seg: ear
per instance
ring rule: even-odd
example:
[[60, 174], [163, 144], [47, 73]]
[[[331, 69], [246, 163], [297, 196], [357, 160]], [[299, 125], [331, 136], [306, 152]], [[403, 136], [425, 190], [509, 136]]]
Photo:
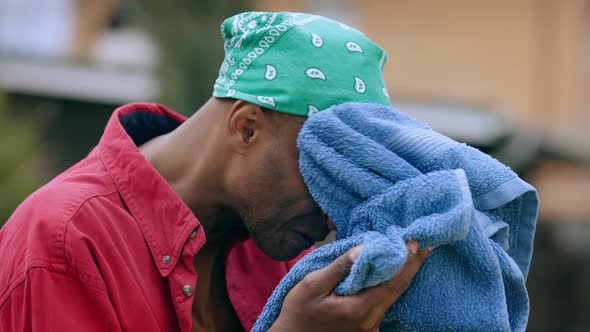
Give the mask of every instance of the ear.
[[266, 119], [263, 111], [260, 106], [241, 100], [237, 100], [232, 106], [230, 112], [227, 125], [228, 132], [233, 141], [241, 148], [245, 148], [252, 145], [257, 141]]

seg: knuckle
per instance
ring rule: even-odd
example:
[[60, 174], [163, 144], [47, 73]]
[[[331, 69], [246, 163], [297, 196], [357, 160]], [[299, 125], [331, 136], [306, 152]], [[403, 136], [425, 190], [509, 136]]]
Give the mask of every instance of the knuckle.
[[314, 290], [317, 286], [317, 281], [312, 274], [310, 274], [302, 279], [299, 283], [300, 288], [307, 291]]
[[362, 332], [371, 332], [375, 331], [376, 327], [378, 324], [372, 319], [366, 319], [362, 321], [359, 326], [359, 330]]
[[378, 317], [383, 317], [376, 308], [372, 307], [365, 303], [361, 302], [355, 303], [348, 302], [338, 305], [338, 316], [342, 322], [346, 322], [349, 326], [354, 327], [354, 330], [362, 332], [374, 332], [380, 322]]
[[338, 260], [340, 261], [336, 261], [334, 265], [334, 272], [340, 277], [345, 278], [349, 273], [349, 267], [344, 260]]
[[341, 314], [343, 318], [343, 320], [348, 321], [355, 324], [355, 325], [362, 321], [365, 316], [365, 312], [364, 308], [357, 305], [349, 305], [351, 304], [342, 307], [342, 309]]
[[358, 311], [356, 307], [352, 305], [348, 304], [340, 306], [340, 313], [343, 318], [347, 320], [355, 321], [357, 319]]
[[361, 307], [357, 307], [355, 311], [355, 313], [353, 317], [355, 320], [356, 321], [362, 322], [363, 321], [370, 315], [371, 308], [368, 308], [368, 306], [363, 306]]
[[409, 276], [405, 275], [402, 274], [395, 278], [390, 281], [389, 286], [390, 290], [391, 290], [397, 294], [400, 295], [404, 292], [409, 288], [411, 284], [411, 280]]
[[388, 309], [384, 308], [376, 307], [378, 308], [375, 308], [366, 315], [364, 320], [360, 328], [364, 331], [377, 331], [380, 324], [384, 317], [385, 313]]
[[411, 283], [411, 278], [408, 276], [405, 275], [401, 277], [399, 281], [399, 285], [400, 289], [404, 290], [404, 291], [410, 287]]
[[313, 274], [309, 274], [300, 281], [294, 288], [295, 289], [296, 287], [298, 295], [301, 296], [305, 297], [310, 296], [317, 292], [320, 287], [320, 280]]

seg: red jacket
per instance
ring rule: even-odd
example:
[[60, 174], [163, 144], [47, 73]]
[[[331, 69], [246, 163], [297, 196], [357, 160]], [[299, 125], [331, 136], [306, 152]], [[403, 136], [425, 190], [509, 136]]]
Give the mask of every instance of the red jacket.
[[[193, 257], [205, 243], [205, 236], [196, 217], [138, 150], [137, 146], [153, 137], [170, 131], [184, 121], [184, 117], [158, 104], [141, 103], [123, 106], [114, 112], [99, 143], [87, 157], [34, 193], [20, 205], [0, 232], [0, 331], [192, 331], [191, 309], [197, 274], [193, 266]], [[244, 328], [249, 331], [275, 286], [299, 257], [289, 262], [274, 261], [259, 250], [250, 239], [233, 246], [226, 259], [226, 285], [230, 300]]]

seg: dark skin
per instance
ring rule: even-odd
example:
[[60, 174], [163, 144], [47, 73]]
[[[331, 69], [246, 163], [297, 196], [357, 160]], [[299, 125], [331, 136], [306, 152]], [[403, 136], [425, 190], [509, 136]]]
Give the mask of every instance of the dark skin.
[[[242, 330], [229, 301], [225, 287], [223, 254], [229, 242], [239, 237], [250, 236], [265, 253], [276, 260], [289, 260], [325, 237], [330, 231], [326, 218], [307, 190], [298, 168], [297, 136], [306, 118], [265, 110], [257, 105], [243, 101], [212, 98], [197, 112], [173, 132], [159, 137], [141, 146], [140, 150], [199, 219], [207, 237], [207, 243], [195, 257], [194, 263], [199, 276], [193, 309], [194, 331], [231, 331]], [[354, 248], [327, 267], [310, 274], [287, 295], [281, 314], [271, 331], [372, 331], [377, 328], [385, 312], [409, 286], [411, 280], [430, 251], [417, 251], [417, 242], [410, 242], [408, 246], [408, 261], [402, 270], [390, 281], [349, 297], [336, 296], [332, 291], [348, 273], [360, 249]]]

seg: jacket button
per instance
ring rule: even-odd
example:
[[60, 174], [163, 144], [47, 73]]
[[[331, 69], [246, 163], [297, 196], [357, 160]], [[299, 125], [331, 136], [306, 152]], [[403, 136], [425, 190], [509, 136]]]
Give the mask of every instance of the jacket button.
[[188, 297], [192, 296], [194, 292], [194, 288], [190, 285], [185, 285], [182, 290], [184, 295]]
[[168, 264], [170, 263], [172, 259], [171, 256], [167, 255], [166, 255], [162, 257], [162, 261], [164, 264]]

